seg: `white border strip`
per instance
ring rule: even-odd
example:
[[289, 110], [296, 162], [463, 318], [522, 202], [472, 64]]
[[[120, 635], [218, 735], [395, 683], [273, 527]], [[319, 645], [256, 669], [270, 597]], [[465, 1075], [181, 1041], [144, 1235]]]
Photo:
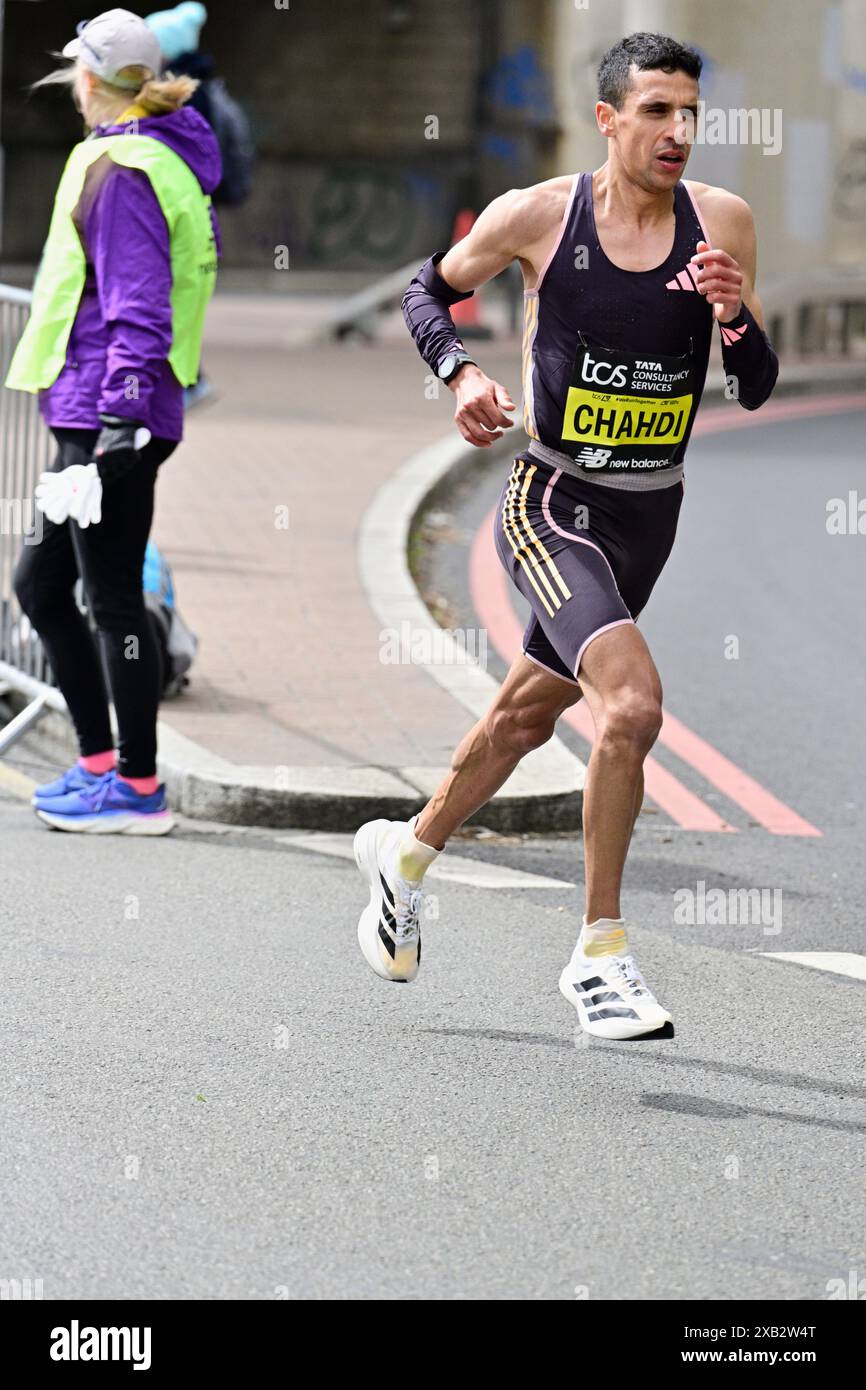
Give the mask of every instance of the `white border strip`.
[[860, 980], [866, 980], [866, 955], [847, 952], [804, 952], [778, 953], [760, 952], [766, 958], [783, 961]]

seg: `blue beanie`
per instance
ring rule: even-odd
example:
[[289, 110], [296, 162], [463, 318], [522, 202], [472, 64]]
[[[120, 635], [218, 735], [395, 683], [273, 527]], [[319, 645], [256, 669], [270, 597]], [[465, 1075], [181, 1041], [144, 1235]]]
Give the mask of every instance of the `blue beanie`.
[[144, 20], [158, 38], [165, 62], [168, 66], [184, 53], [195, 52], [199, 48], [200, 32], [207, 18], [206, 6], [196, 0], [186, 0], [173, 9], [154, 12]]

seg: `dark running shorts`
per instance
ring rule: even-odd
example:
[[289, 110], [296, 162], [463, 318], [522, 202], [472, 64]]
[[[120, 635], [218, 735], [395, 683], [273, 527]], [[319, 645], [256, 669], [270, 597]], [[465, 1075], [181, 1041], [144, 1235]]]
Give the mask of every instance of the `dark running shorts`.
[[542, 667], [574, 683], [584, 651], [593, 638], [614, 626], [633, 622], [644, 607], [673, 546], [683, 491], [683, 482], [653, 491], [629, 491], [586, 482], [534, 458], [517, 456], [502, 492], [495, 519], [495, 540], [499, 557], [512, 579], [531, 606], [532, 614], [522, 640], [525, 655]]

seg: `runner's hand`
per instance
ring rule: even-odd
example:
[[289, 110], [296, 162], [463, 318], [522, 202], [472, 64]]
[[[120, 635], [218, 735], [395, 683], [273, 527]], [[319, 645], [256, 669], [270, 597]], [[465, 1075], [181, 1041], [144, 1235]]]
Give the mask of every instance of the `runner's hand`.
[[697, 251], [691, 260], [699, 291], [705, 294], [708, 302], [713, 305], [716, 320], [722, 323], [729, 322], [736, 318], [742, 307], [743, 273], [735, 259], [723, 250], [710, 248], [704, 240], [697, 243]]
[[150, 433], [138, 422], [115, 416], [100, 415], [102, 427], [94, 449], [93, 461], [96, 465], [103, 483], [109, 484], [127, 474], [137, 462], [139, 449], [150, 437]]
[[514, 423], [505, 412], [516, 410], [515, 405], [506, 389], [488, 377], [474, 364], [466, 364], [449, 385], [458, 401], [454, 417], [459, 431], [467, 441], [478, 447], [488, 447], [495, 440], [502, 437], [505, 428], [510, 428]]

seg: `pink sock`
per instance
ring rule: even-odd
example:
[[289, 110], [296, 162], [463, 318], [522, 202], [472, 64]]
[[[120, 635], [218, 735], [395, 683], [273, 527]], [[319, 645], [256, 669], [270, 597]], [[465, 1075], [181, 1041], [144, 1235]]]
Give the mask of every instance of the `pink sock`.
[[96, 754], [80, 757], [78, 761], [80, 766], [92, 774], [100, 775], [112, 769], [116, 763], [116, 754], [114, 748]]
[[157, 791], [160, 784], [156, 775], [144, 778], [130, 778], [119, 775], [117, 780], [130, 786], [141, 795], [150, 795]]

